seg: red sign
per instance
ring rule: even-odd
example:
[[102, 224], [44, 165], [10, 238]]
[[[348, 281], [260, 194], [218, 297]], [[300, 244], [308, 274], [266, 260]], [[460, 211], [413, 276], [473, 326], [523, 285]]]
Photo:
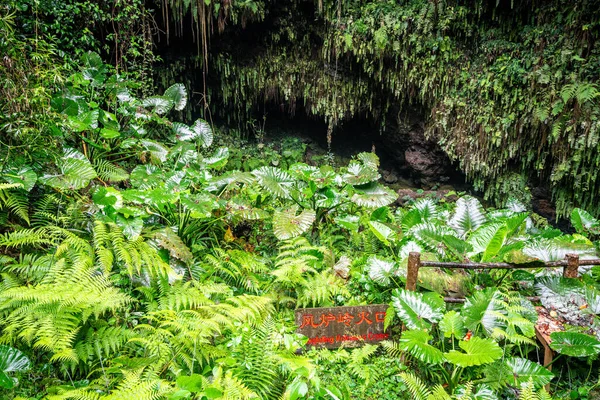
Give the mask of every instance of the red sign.
[[297, 332], [309, 337], [307, 345], [330, 348], [359, 346], [364, 343], [371, 343], [389, 339], [389, 333], [383, 330], [386, 311], [389, 305], [370, 305], [366, 306], [358, 306], [323, 308], [296, 309], [295, 321], [298, 328]]

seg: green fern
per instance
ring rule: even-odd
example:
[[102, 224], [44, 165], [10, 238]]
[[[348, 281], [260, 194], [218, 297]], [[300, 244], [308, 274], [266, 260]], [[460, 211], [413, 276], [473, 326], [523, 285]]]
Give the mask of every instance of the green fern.
[[97, 174], [100, 179], [106, 182], [123, 182], [129, 178], [129, 174], [123, 169], [103, 159], [99, 159], [94, 161], [94, 168]]
[[8, 209], [17, 216], [22, 219], [28, 224], [30, 223], [29, 216], [29, 199], [25, 190], [21, 189], [22, 185], [20, 184], [0, 184], [0, 210]]

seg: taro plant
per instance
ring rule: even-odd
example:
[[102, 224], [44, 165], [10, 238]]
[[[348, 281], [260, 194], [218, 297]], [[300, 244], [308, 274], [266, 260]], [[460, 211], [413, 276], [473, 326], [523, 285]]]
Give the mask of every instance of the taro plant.
[[525, 353], [518, 351], [520, 344], [533, 344], [535, 313], [525, 298], [513, 293], [503, 293], [493, 290], [478, 293], [468, 299], [460, 311], [445, 311], [445, 306], [440, 294], [412, 292], [400, 289], [395, 291], [391, 303], [397, 316], [407, 328], [396, 343], [386, 342], [383, 346], [394, 355], [408, 354], [421, 368], [430, 380], [440, 385], [431, 390], [422, 390], [422, 382], [415, 375], [405, 374], [401, 376], [414, 393], [419, 393], [420, 398], [431, 398], [447, 391], [452, 395], [462, 394], [467, 389], [473, 393], [485, 393], [489, 396], [505, 387], [520, 387], [531, 379], [534, 385], [539, 388], [550, 382], [554, 375], [538, 364], [527, 359]]
[[31, 362], [27, 356], [17, 349], [4, 345], [0, 345], [0, 388], [4, 388], [9, 389], [13, 388], [18, 381], [16, 378], [11, 378], [7, 373], [16, 372], [23, 372], [31, 368]]

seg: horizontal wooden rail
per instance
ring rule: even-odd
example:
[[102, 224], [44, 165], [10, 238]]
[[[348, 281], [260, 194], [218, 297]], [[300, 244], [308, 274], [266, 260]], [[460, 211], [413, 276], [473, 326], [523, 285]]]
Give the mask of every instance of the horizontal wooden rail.
[[576, 278], [578, 275], [578, 267], [584, 265], [600, 265], [600, 259], [580, 260], [578, 254], [566, 254], [565, 260], [550, 262], [546, 262], [538, 265], [532, 264], [491, 263], [459, 262], [420, 261], [420, 253], [416, 252], [409, 253], [408, 262], [406, 284], [406, 289], [415, 291], [417, 286], [419, 268], [432, 267], [436, 267], [450, 269], [466, 269], [470, 270], [483, 269], [517, 269], [550, 268], [563, 267], [563, 276], [569, 278]]
[[[420, 261], [420, 267], [438, 267], [452, 269], [510, 269], [543, 268], [552, 268], [568, 266], [568, 260], [560, 260], [562, 261], [547, 262], [542, 265], [524, 264], [496, 263], [466, 263], [448, 262], [426, 261]], [[579, 260], [578, 266], [587, 265], [600, 265], [600, 259], [591, 259], [587, 260]]]

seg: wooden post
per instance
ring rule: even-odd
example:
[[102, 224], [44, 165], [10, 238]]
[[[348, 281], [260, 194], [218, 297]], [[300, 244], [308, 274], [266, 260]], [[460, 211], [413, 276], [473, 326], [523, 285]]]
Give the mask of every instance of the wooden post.
[[577, 278], [578, 276], [579, 260], [579, 255], [575, 254], [566, 254], [567, 264], [567, 265], [563, 270], [563, 277], [568, 278]]
[[[543, 346], [544, 350], [544, 357], [543, 366], [549, 370], [547, 371], [552, 371], [553, 352], [548, 343], [536, 326], [535, 328], [535, 332], [538, 339]], [[545, 386], [545, 390], [550, 393], [550, 382]]]
[[407, 273], [406, 284], [406, 290], [412, 291], [416, 291], [417, 282], [418, 278], [418, 274], [421, 263], [420, 258], [420, 253], [416, 252], [410, 252], [408, 259]]

